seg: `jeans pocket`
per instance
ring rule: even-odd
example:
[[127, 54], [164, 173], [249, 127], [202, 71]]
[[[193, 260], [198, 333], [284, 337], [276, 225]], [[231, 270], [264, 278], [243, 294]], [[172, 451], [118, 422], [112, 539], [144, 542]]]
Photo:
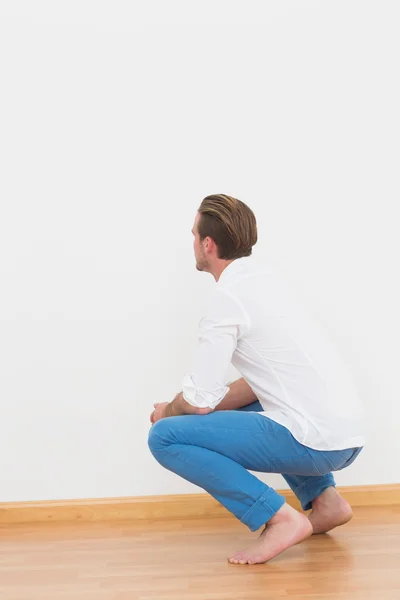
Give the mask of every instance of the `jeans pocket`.
[[347, 455], [343, 456], [344, 462], [342, 466], [338, 469], [336, 470], [340, 470], [349, 466], [353, 463], [360, 453], [362, 451], [363, 447], [359, 447], [351, 449], [351, 453], [350, 456], [348, 455], [349, 451], [343, 451], [343, 454], [347, 453], [345, 454]]
[[338, 451], [321, 451], [311, 450], [313, 461], [316, 468], [320, 475], [324, 475], [332, 471], [338, 471], [348, 466], [353, 462], [360, 452], [362, 448], [352, 448]]
[[330, 472], [333, 469], [327, 467], [326, 461], [321, 451], [310, 450], [311, 459], [313, 463], [314, 468], [316, 472], [315, 475], [323, 476]]

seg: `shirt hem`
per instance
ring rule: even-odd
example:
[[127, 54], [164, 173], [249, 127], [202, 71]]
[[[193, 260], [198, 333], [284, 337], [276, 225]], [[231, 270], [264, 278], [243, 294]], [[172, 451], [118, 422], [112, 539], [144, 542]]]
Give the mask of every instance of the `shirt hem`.
[[356, 436], [343, 440], [339, 440], [331, 443], [317, 444], [313, 444], [312, 442], [308, 442], [306, 438], [300, 439], [298, 435], [285, 423], [279, 421], [267, 411], [257, 413], [272, 420], [287, 429], [299, 443], [310, 449], [320, 451], [338, 451], [353, 448], [363, 447], [366, 442], [365, 436]]

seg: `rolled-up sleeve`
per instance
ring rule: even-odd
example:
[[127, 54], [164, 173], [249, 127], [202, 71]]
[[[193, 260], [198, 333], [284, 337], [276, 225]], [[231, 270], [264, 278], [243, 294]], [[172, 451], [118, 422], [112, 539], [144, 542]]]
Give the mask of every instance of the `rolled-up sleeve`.
[[182, 384], [183, 397], [188, 403], [199, 408], [209, 407], [214, 408], [219, 404], [229, 391], [229, 387], [226, 385], [229, 367], [239, 339], [244, 333], [248, 326], [248, 318], [239, 302], [225, 290], [219, 290], [212, 295], [204, 318], [200, 321], [198, 346], [196, 350], [192, 372], [184, 377]]

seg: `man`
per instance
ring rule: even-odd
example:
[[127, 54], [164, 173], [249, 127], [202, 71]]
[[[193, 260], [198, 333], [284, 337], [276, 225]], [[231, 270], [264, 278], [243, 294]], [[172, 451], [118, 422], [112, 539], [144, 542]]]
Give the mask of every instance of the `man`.
[[[265, 525], [260, 537], [247, 549], [234, 554], [227, 559], [233, 564], [252, 564], [265, 562], [314, 533], [323, 533], [349, 521], [352, 516], [351, 506], [337, 493], [332, 472], [351, 465], [364, 445], [361, 423], [362, 413], [356, 389], [341, 359], [307, 311], [296, 304], [284, 284], [270, 268], [256, 264], [250, 254], [257, 239], [256, 218], [248, 206], [233, 197], [219, 194], [206, 197], [201, 204], [193, 226], [194, 249], [198, 270], [212, 273], [217, 283], [200, 326], [199, 341], [193, 371], [183, 379], [183, 390], [173, 401], [156, 404], [151, 417], [152, 426], [149, 436], [149, 448], [159, 464], [206, 490], [254, 532]], [[299, 499], [304, 510], [312, 509], [308, 517], [286, 504], [284, 498], [250, 472], [281, 473]], [[231, 362], [243, 376], [227, 387], [227, 371]]]

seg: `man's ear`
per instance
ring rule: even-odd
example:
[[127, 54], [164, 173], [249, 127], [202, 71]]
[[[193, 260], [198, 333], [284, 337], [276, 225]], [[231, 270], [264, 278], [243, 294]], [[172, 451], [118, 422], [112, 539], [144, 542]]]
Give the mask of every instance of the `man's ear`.
[[205, 252], [209, 254], [211, 254], [214, 250], [216, 247], [216, 245], [214, 241], [211, 237], [207, 237], [206, 239], [205, 237]]

